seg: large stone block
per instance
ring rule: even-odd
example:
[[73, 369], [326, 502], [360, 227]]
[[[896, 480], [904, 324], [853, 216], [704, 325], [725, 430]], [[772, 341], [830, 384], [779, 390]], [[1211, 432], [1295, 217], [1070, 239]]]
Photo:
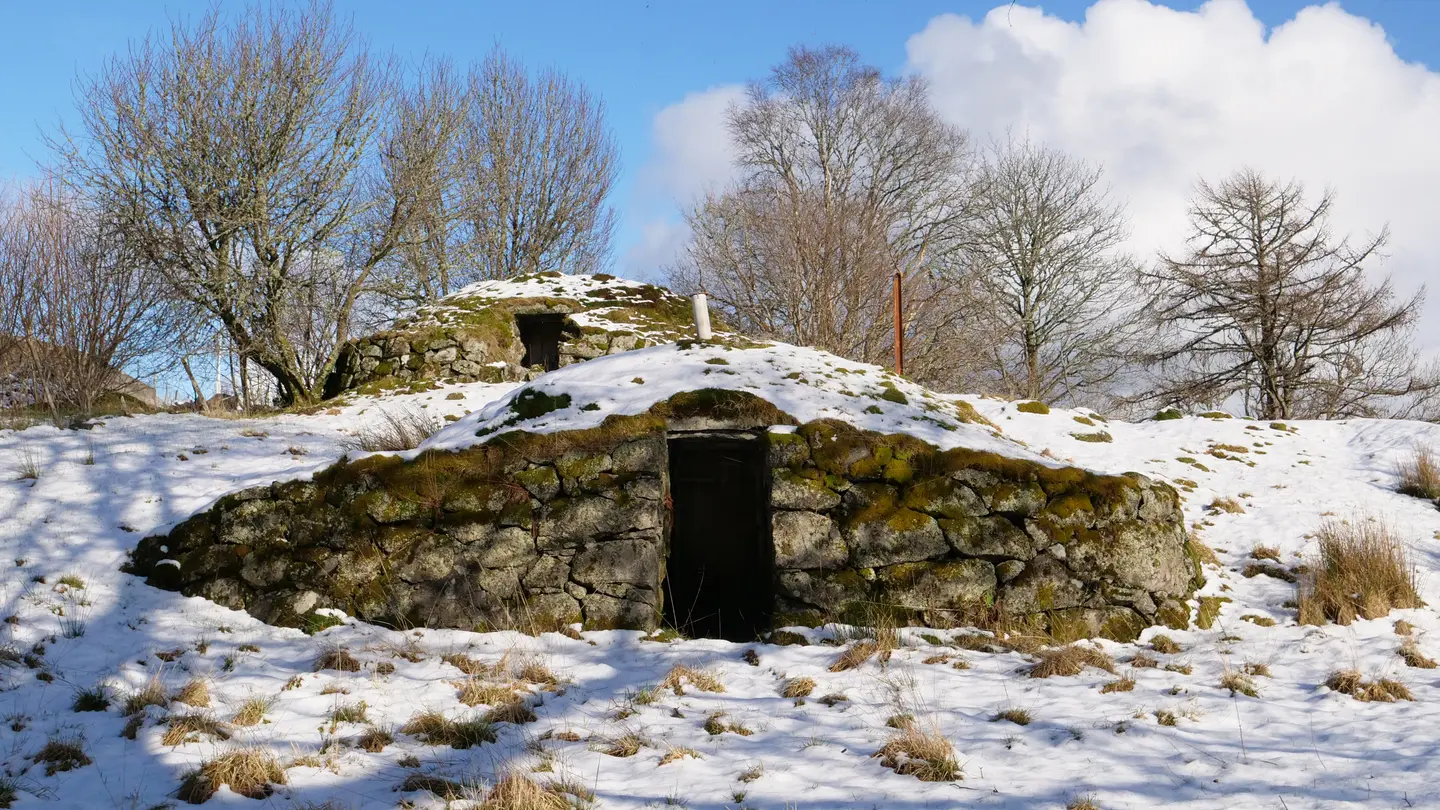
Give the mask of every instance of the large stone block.
[[571, 564], [571, 578], [578, 583], [592, 586], [602, 583], [621, 583], [654, 587], [659, 586], [660, 566], [658, 542], [638, 539], [620, 539], [600, 542], [582, 549], [576, 554]]
[[832, 520], [825, 515], [800, 511], [774, 511], [772, 515], [772, 535], [775, 567], [782, 569], [825, 569], [842, 567], [848, 560], [848, 550]]
[[1048, 553], [1041, 553], [1027, 563], [1024, 570], [1001, 589], [997, 602], [1003, 611], [1012, 615], [1033, 614], [1081, 606], [1085, 598], [1084, 583], [1075, 578], [1066, 566]]
[[820, 480], [801, 476], [785, 468], [774, 471], [771, 484], [771, 505], [777, 508], [784, 509], [815, 511], [826, 511], [839, 506], [841, 502], [840, 494], [829, 488]]
[[864, 513], [847, 521], [843, 529], [844, 536], [851, 553], [853, 564], [859, 567], [873, 567], [905, 562], [912, 562], [939, 558], [950, 550], [939, 525], [932, 516], [906, 509], [898, 509], [871, 517]]
[[993, 602], [997, 581], [995, 570], [989, 562], [973, 559], [938, 562], [908, 563], [881, 568], [876, 571], [881, 590], [881, 597], [886, 603], [916, 611], [960, 611]]
[[1152, 593], [1177, 596], [1187, 593], [1192, 572], [1185, 554], [1183, 529], [1177, 524], [1129, 521], [1110, 525], [1107, 531], [1080, 531], [1067, 545], [1067, 564], [1081, 578], [1089, 580], [1106, 580], [1117, 585], [1139, 588]]
[[986, 557], [1002, 557], [1027, 561], [1035, 555], [1034, 543], [1028, 535], [1017, 528], [1007, 519], [997, 516], [940, 520], [939, 524], [947, 541], [956, 552], [965, 556]]

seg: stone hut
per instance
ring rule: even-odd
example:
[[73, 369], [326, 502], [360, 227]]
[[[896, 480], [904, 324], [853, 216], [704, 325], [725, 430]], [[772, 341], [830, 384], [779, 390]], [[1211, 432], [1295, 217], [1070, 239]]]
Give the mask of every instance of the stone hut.
[[431, 381], [493, 383], [525, 380], [583, 360], [689, 337], [692, 314], [690, 300], [658, 286], [621, 279], [607, 274], [571, 275], [548, 272], [471, 285], [395, 321], [388, 330], [353, 340], [343, 346], [323, 391], [327, 399], [354, 390], [367, 394], [398, 389], [413, 390]]
[[[208, 598], [279, 625], [305, 626], [322, 607], [393, 626], [546, 629], [578, 622], [591, 629], [676, 627], [691, 635], [747, 640], [775, 627], [867, 620], [880, 610], [902, 623], [936, 626], [1020, 624], [1066, 639], [1094, 636], [1130, 641], [1148, 625], [1188, 626], [1187, 598], [1201, 582], [1174, 488], [1135, 473], [1113, 475], [1057, 465], [1009, 442], [971, 408], [874, 369], [816, 365], [820, 352], [773, 345], [734, 350], [680, 344], [606, 358], [527, 386], [446, 429], [413, 457], [375, 455], [337, 464], [308, 480], [279, 483], [229, 495], [167, 534], [143, 539], [133, 554], [130, 569], [156, 586]], [[626, 412], [624, 396], [653, 383], [658, 389], [649, 408]], [[821, 416], [853, 398], [851, 420]], [[759, 388], [798, 416], [739, 386]], [[738, 387], [696, 388], [691, 377]], [[918, 435], [882, 428], [909, 424]]]

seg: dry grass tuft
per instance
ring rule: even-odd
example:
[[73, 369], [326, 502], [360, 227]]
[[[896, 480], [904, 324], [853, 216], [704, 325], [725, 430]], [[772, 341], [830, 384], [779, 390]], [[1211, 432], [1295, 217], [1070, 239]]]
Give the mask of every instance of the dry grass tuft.
[[881, 758], [883, 765], [902, 775], [912, 775], [921, 780], [932, 782], [957, 780], [961, 778], [960, 768], [955, 758], [954, 749], [948, 740], [935, 729], [925, 729], [912, 725], [891, 735], [883, 747], [871, 756]]
[[490, 723], [482, 718], [455, 720], [448, 718], [440, 711], [428, 710], [415, 715], [400, 729], [402, 733], [413, 736], [430, 745], [445, 745], [458, 749], [467, 749], [478, 744], [495, 742], [496, 734]]
[[633, 756], [648, 745], [648, 741], [635, 732], [628, 732], [620, 736], [605, 739], [598, 751], [613, 757], [624, 758]]
[[1278, 563], [1282, 562], [1279, 550], [1274, 546], [1256, 545], [1252, 549], [1250, 553], [1251, 558], [1258, 560], [1269, 560]]
[[812, 694], [817, 685], [814, 679], [806, 677], [786, 679], [780, 692], [782, 697], [793, 699], [807, 697]]
[[363, 724], [368, 723], [368, 705], [364, 700], [357, 703], [337, 703], [332, 710], [330, 718], [332, 724], [347, 723], [354, 723]]
[[1130, 692], [1134, 690], [1136, 683], [1134, 678], [1128, 675], [1102, 685], [1101, 693], [1105, 694], [1117, 692]]
[[570, 803], [562, 792], [554, 786], [543, 786], [516, 772], [509, 772], [502, 776], [488, 792], [483, 801], [478, 804], [478, 810], [568, 810]]
[[376, 727], [372, 727], [356, 739], [356, 746], [370, 753], [378, 753], [394, 742], [393, 733], [387, 729]]
[[1242, 671], [1247, 675], [1255, 677], [1272, 677], [1270, 669], [1267, 664], [1254, 662], [1249, 662], [1242, 665]]
[[1437, 661], [1424, 655], [1413, 638], [1407, 638], [1397, 652], [1408, 667], [1431, 669], [1437, 668]]
[[177, 794], [177, 798], [193, 804], [205, 803], [222, 785], [228, 785], [231, 791], [255, 799], [263, 799], [273, 794], [273, 784], [287, 784], [286, 775], [278, 760], [266, 750], [256, 747], [245, 747], [235, 749], [205, 762], [185, 778]]
[[462, 703], [468, 706], [484, 705], [495, 706], [509, 703], [514, 701], [518, 698], [518, 694], [514, 686], [491, 683], [472, 678], [463, 682], [456, 684], [459, 691], [458, 698]]
[[1219, 684], [1220, 688], [1229, 690], [1232, 696], [1238, 693], [1251, 697], [1258, 697], [1258, 693], [1254, 684], [1249, 677], [1237, 671], [1227, 671], [1222, 674]]
[[1245, 511], [1242, 505], [1233, 498], [1227, 497], [1222, 497], [1214, 500], [1206, 507], [1211, 510], [1233, 514], [1243, 514]]
[[456, 782], [432, 775], [415, 773], [410, 775], [404, 780], [399, 788], [400, 792], [428, 791], [443, 801], [448, 802], [461, 800], [467, 798], [467, 792], [464, 786]]
[[1157, 659], [1152, 656], [1142, 652], [1134, 655], [1129, 662], [1132, 667], [1137, 668], [1155, 668], [1159, 665]]
[[1318, 530], [1319, 556], [1308, 567], [1299, 584], [1298, 617], [1300, 623], [1316, 625], [1331, 621], [1347, 626], [1357, 618], [1374, 619], [1386, 615], [1391, 609], [1419, 607], [1423, 605], [1417, 592], [1414, 567], [1403, 543], [1385, 523], [1363, 517], [1352, 521], [1328, 521]]
[[348, 672], [359, 672], [362, 668], [360, 662], [344, 648], [331, 648], [322, 652], [313, 664], [313, 671], [333, 670]]
[[182, 715], [171, 715], [167, 721], [167, 729], [162, 738], [162, 744], [169, 746], [176, 746], [188, 742], [198, 742], [204, 739], [224, 741], [232, 736], [227, 728], [207, 713], [191, 713]]
[[832, 672], [841, 672], [855, 669], [859, 667], [880, 651], [880, 645], [874, 640], [867, 639], [855, 643], [845, 649], [833, 664], [828, 669]]
[[1072, 798], [1067, 804], [1065, 810], [1100, 810], [1099, 805], [1095, 803], [1093, 796], [1086, 795]]
[[1400, 480], [1399, 493], [1432, 500], [1440, 499], [1440, 464], [1428, 446], [1416, 445], [1409, 454], [1397, 463], [1396, 474]]
[[522, 698], [517, 697], [509, 701], [494, 706], [485, 716], [485, 721], [492, 724], [497, 723], [525, 724], [537, 721], [537, 716], [529, 704]]
[[996, 713], [991, 719], [992, 722], [1006, 721], [1014, 723], [1021, 726], [1027, 726], [1032, 720], [1032, 716], [1027, 710], [1019, 708], [1007, 708]]
[[714, 712], [708, 716], [702, 727], [710, 736], [717, 736], [728, 732], [742, 736], [750, 737], [753, 732], [741, 723], [737, 722], [728, 722], [724, 720], [726, 716], [724, 712]]
[[399, 407], [390, 409], [380, 409], [380, 420], [362, 425], [353, 436], [342, 440], [341, 445], [347, 449], [368, 452], [396, 452], [414, 449], [427, 438], [439, 430], [442, 424], [436, 417], [417, 407]]
[[560, 680], [549, 668], [539, 661], [532, 660], [525, 663], [516, 674], [520, 680], [545, 686], [554, 686], [559, 684]]
[[208, 687], [208, 683], [205, 679], [196, 677], [190, 680], [174, 693], [172, 700], [200, 708], [209, 708], [211, 700]]
[[46, 743], [31, 759], [38, 764], [44, 763], [46, 776], [53, 776], [57, 773], [71, 770], [89, 765], [93, 761], [84, 753], [82, 741], [79, 737], [61, 737], [51, 736]]
[[1072, 676], [1080, 674], [1087, 666], [1097, 668], [1115, 674], [1115, 667], [1113, 659], [1101, 650], [1092, 646], [1072, 644], [1062, 647], [1043, 650], [1035, 654], [1040, 660], [1029, 671], [1030, 678], [1046, 678], [1056, 676]]
[[165, 688], [158, 678], [153, 678], [144, 686], [127, 696], [123, 708], [123, 715], [130, 716], [140, 714], [149, 706], [157, 706], [163, 708], [169, 704]]
[[468, 676], [481, 676], [490, 674], [492, 670], [490, 666], [475, 660], [463, 654], [456, 653], [442, 656], [442, 661], [455, 667]]
[[1161, 634], [1153, 637], [1150, 641], [1150, 648], [1157, 652], [1165, 654], [1176, 654], [1182, 652], [1184, 648], [1168, 636]]
[[660, 684], [661, 689], [667, 688], [672, 690], [675, 695], [684, 695], [684, 685], [687, 683], [704, 692], [721, 693], [725, 691], [724, 685], [711, 673], [684, 665], [676, 665], [667, 674]]
[[1405, 685], [1391, 679], [1382, 678], [1374, 681], [1365, 681], [1360, 673], [1352, 669], [1333, 672], [1324, 684], [1335, 691], [1352, 696], [1356, 700], [1364, 702], [1393, 702], [1397, 700], [1414, 701], [1413, 695]]
[[259, 724], [274, 704], [274, 698], [267, 698], [255, 697], [245, 701], [231, 718], [231, 724], [238, 726], [253, 726]]
[[1411, 636], [1414, 631], [1414, 625], [1405, 620], [1401, 619], [1394, 622], [1393, 629], [1395, 634], [1401, 636]]
[[677, 747], [672, 746], [667, 751], [659, 760], [659, 766], [663, 766], [687, 757], [699, 759], [702, 758], [698, 752], [691, 748]]

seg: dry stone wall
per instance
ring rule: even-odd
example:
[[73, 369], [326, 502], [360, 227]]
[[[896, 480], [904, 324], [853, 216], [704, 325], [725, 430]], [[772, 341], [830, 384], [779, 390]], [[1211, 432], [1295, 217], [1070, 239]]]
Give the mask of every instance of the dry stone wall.
[[[367, 621], [400, 626], [534, 629], [581, 622], [588, 628], [655, 628], [661, 619], [669, 518], [666, 431], [675, 427], [721, 429], [726, 423], [672, 404], [668, 411], [611, 418], [595, 429], [551, 434], [507, 433], [459, 453], [426, 453], [410, 462], [380, 455], [333, 467], [311, 481], [282, 483], [232, 494], [164, 535], [145, 538], [132, 555], [131, 570], [157, 586], [204, 597], [278, 625], [305, 626], [320, 608], [337, 608]], [[758, 433], [769, 445], [776, 626], [871, 618], [878, 608], [904, 622], [937, 626], [1018, 623], [1065, 639], [1096, 636], [1128, 641], [1150, 624], [1188, 625], [1187, 597], [1199, 583], [1199, 568], [1187, 541], [1176, 491], [1137, 474], [1110, 476], [962, 449], [941, 451], [910, 436], [864, 433], [840, 422], [818, 421], [784, 432]]]
[[1062, 638], [1101, 636], [1127, 641], [1151, 624], [1188, 625], [1186, 598], [1199, 583], [1175, 490], [1139, 475], [1106, 476], [966, 450], [938, 451], [910, 437], [866, 434], [836, 421], [802, 425], [795, 433], [770, 435], [772, 529], [777, 581], [776, 624], [810, 624], [836, 617], [863, 620], [877, 608], [896, 615], [897, 620], [943, 627], [1001, 620], [1030, 626]]
[[330, 469], [311, 481], [282, 483], [231, 494], [163, 536], [145, 538], [132, 555], [131, 569], [156, 586], [206, 598], [281, 626], [313, 625], [319, 608], [336, 608], [364, 620], [394, 626], [546, 629], [581, 621], [591, 628], [654, 627], [658, 621], [665, 538], [666, 446], [662, 422], [630, 418], [623, 429], [602, 430], [604, 446], [595, 446], [593, 434], [561, 440], [518, 434], [458, 453], [430, 454], [408, 464], [391, 457], [372, 457]]

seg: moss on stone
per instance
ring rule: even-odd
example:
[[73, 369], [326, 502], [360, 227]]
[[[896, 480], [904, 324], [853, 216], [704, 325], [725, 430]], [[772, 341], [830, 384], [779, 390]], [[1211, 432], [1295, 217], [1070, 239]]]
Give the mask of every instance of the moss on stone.
[[1152, 416], [1152, 421], [1160, 421], [1177, 420], [1183, 418], [1184, 414], [1177, 408], [1170, 407], [1162, 409]]
[[1023, 401], [1016, 404], [1016, 409], [1021, 412], [1042, 415], [1050, 413], [1050, 408], [1046, 403], [1038, 401]]
[[1203, 596], [1198, 598], [1198, 605], [1195, 618], [1195, 625], [1201, 629], [1211, 629], [1224, 604], [1232, 601], [1229, 597], [1219, 596]]
[[1155, 616], [1156, 622], [1172, 629], [1181, 630], [1188, 629], [1190, 616], [1188, 608], [1182, 603], [1176, 600], [1167, 600], [1158, 606]]
[[530, 419], [537, 418], [551, 412], [569, 407], [572, 401], [569, 393], [561, 393], [557, 395], [550, 395], [535, 389], [526, 389], [510, 402], [510, 408], [522, 419]]

